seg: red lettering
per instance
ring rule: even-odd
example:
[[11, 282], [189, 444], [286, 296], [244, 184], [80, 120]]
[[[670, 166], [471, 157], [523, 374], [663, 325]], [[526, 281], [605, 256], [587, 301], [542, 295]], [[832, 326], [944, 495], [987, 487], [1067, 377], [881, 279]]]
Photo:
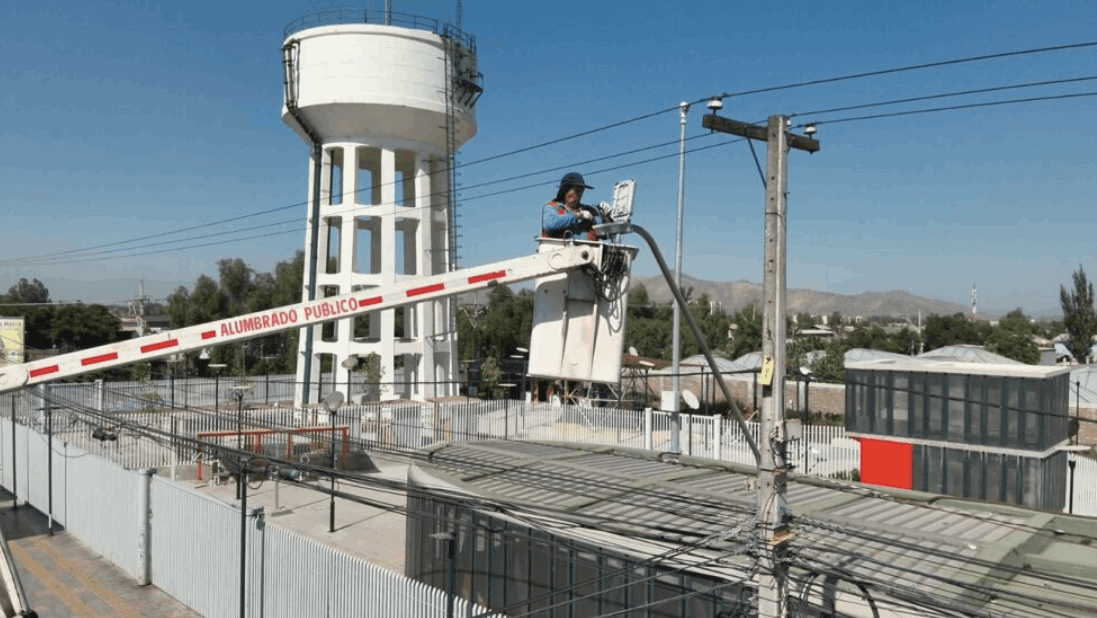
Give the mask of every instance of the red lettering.
[[298, 317], [296, 309], [293, 309], [289, 311], [289, 321], [293, 323], [295, 323], [298, 321]]
[[233, 334], [230, 327], [227, 323], [221, 323], [221, 336], [227, 336]]
[[308, 320], [312, 318], [312, 315], [313, 311], [311, 307], [305, 307], [304, 310], [305, 315], [305, 319]]
[[358, 304], [357, 299], [353, 298], [351, 298], [348, 302], [349, 306], [352, 311], [356, 311], [358, 308]]

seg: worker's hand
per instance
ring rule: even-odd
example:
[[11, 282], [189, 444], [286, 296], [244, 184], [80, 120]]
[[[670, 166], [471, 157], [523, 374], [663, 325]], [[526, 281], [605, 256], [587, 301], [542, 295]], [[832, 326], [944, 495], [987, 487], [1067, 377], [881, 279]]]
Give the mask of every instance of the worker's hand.
[[592, 213], [586, 210], [581, 209], [576, 215], [578, 218], [590, 221], [593, 221], [594, 217]]

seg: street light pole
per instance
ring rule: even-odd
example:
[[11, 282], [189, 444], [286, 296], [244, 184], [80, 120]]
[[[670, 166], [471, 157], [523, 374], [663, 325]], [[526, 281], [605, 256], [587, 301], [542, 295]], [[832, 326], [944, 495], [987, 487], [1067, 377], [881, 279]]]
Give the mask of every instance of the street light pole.
[[323, 404], [325, 408], [329, 413], [331, 418], [331, 446], [332, 458], [331, 481], [329, 509], [329, 533], [335, 533], [335, 471], [337, 466], [336, 447], [336, 411], [342, 404], [344, 400], [343, 394], [338, 391], [334, 391], [324, 399]]
[[[671, 415], [672, 421], [669, 451], [674, 454], [680, 453], [679, 439], [680, 429], [679, 403], [680, 385], [680, 332], [681, 310], [676, 302], [673, 306], [672, 329], [672, 406]], [[677, 223], [675, 274], [675, 285], [681, 289], [682, 251], [685, 179], [686, 127], [687, 117], [690, 105], [686, 102], [680, 102], [680, 122], [681, 126]]]
[[[242, 410], [245, 394], [242, 389], [237, 388], [232, 391], [233, 398], [236, 399], [238, 405], [237, 418], [238, 450], [242, 453], [244, 449], [242, 430], [243, 415]], [[239, 480], [237, 484], [237, 498], [246, 501], [246, 492], [243, 488], [246, 481], [243, 466], [241, 466]]]

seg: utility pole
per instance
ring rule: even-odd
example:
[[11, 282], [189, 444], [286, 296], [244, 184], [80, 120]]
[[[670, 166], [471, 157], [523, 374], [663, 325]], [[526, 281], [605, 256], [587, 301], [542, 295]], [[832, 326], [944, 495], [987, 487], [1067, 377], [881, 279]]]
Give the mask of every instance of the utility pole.
[[811, 137], [815, 129], [809, 126], [808, 137], [788, 134], [788, 116], [771, 115], [765, 128], [720, 117], [715, 113], [723, 106], [717, 102], [708, 104], [713, 113], [704, 117], [702, 126], [713, 130], [767, 142], [768, 147], [766, 180], [764, 266], [763, 368], [761, 372], [762, 398], [759, 443], [760, 455], [757, 488], [757, 566], [755, 580], [758, 590], [757, 616], [764, 618], [785, 618], [787, 614], [788, 584], [786, 560], [789, 542], [794, 535], [791, 529], [791, 511], [787, 508], [786, 493], [788, 465], [785, 459], [785, 426], [786, 304], [788, 151], [790, 147], [813, 152], [819, 151], [819, 143]]

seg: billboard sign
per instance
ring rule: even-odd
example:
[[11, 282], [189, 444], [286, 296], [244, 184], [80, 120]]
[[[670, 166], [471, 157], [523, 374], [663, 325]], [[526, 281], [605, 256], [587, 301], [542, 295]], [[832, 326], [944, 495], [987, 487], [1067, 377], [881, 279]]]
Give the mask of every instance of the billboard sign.
[[0, 365], [13, 364], [20, 364], [25, 362], [24, 334], [25, 322], [24, 317], [0, 317]]

